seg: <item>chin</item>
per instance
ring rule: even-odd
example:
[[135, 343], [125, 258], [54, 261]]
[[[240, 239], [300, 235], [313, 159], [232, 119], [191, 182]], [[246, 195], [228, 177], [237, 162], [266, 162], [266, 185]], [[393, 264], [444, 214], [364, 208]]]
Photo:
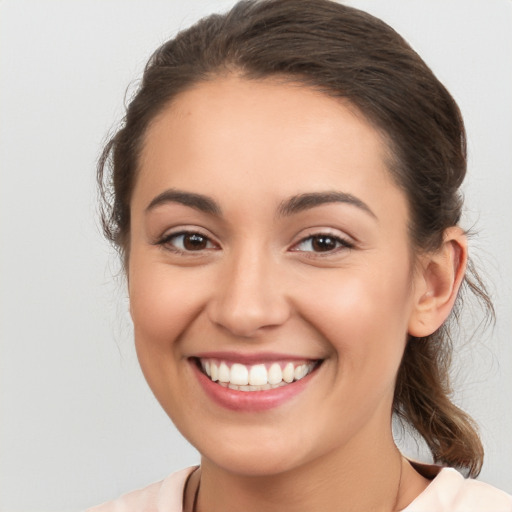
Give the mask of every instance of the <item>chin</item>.
[[228, 449], [224, 451], [217, 450], [209, 456], [209, 454], [202, 455], [202, 460], [203, 464], [209, 462], [223, 469], [224, 471], [242, 476], [251, 477], [266, 477], [275, 475], [285, 473], [294, 469], [301, 465], [299, 461], [294, 458], [290, 458], [287, 454], [276, 452], [269, 452], [260, 446], [252, 450], [236, 451], [232, 449]]
[[228, 432], [232, 429], [220, 429], [217, 435], [207, 436], [201, 436], [197, 439], [188, 439], [196, 448], [201, 453], [203, 464], [209, 463], [221, 468], [227, 472], [250, 477], [265, 477], [289, 472], [299, 467], [314, 457], [314, 446], [308, 446], [301, 435], [288, 435], [278, 430], [272, 431], [271, 427], [260, 427]]

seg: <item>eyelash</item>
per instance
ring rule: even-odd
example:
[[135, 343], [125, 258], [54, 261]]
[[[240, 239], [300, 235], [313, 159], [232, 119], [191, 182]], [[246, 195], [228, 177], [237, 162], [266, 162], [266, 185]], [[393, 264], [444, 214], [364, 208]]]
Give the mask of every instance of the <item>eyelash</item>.
[[[214, 249], [218, 246], [206, 235], [198, 231], [179, 231], [181, 232], [171, 233], [161, 238], [156, 244], [164, 247], [167, 249], [179, 254], [188, 255], [198, 255], [202, 254], [204, 250], [209, 250]], [[183, 236], [182, 246], [184, 241], [184, 238], [188, 236], [190, 237], [195, 236], [200, 237], [205, 240], [206, 244], [211, 246], [203, 249], [196, 250], [198, 251], [178, 247], [170, 242], [173, 240]]]
[[316, 233], [306, 236], [293, 246], [298, 247], [306, 242], [310, 242], [312, 248], [315, 240], [323, 239], [328, 239], [335, 244], [335, 248], [331, 250], [321, 251], [301, 251], [298, 249], [293, 248], [292, 251], [308, 253], [313, 253], [317, 256], [327, 256], [335, 254], [342, 250], [350, 249], [354, 249], [354, 244], [348, 240], [330, 233]]
[[[206, 235], [197, 231], [181, 231], [176, 233], [171, 233], [165, 236], [157, 242], [157, 245], [165, 246], [170, 250], [178, 254], [191, 255], [197, 253], [196, 255], [202, 254], [204, 250], [211, 250], [219, 247]], [[303, 238], [292, 247], [291, 251], [296, 252], [312, 253], [322, 257], [338, 253], [339, 251], [354, 248], [354, 244], [345, 239], [330, 233], [315, 233]], [[192, 237], [195, 236], [202, 238], [206, 243], [207, 247], [202, 248], [195, 250], [178, 247], [170, 242], [173, 240], [183, 236], [182, 246], [186, 236]], [[317, 251], [311, 250], [305, 251], [296, 248], [309, 241], [312, 248], [315, 241], [323, 238], [327, 239], [335, 244], [335, 248], [324, 251]]]

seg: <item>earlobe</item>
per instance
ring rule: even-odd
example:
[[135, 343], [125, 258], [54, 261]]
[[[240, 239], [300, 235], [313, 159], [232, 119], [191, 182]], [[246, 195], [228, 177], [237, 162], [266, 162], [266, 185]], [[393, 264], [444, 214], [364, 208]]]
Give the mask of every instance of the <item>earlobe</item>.
[[424, 337], [430, 335], [440, 327], [448, 317], [452, 309], [465, 274], [467, 262], [467, 239], [462, 229], [458, 227], [450, 227], [445, 231], [442, 245], [437, 251], [421, 256], [418, 269], [415, 277], [414, 302], [408, 329], [409, 334], [416, 337]]

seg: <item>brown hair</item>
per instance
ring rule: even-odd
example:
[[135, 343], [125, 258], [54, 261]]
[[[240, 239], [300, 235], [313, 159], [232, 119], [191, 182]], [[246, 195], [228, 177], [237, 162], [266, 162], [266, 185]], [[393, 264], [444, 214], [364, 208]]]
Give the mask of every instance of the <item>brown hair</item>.
[[[226, 15], [210, 15], [161, 46], [152, 56], [146, 66], [140, 87], [128, 106], [122, 128], [108, 141], [99, 162], [98, 179], [103, 200], [102, 216], [105, 233], [126, 260], [129, 250], [130, 200], [135, 181], [140, 151], [148, 125], [161, 110], [181, 92], [200, 82], [232, 71], [248, 79], [280, 77], [318, 89], [335, 98], [345, 98], [358, 108], [386, 138], [393, 156], [388, 169], [408, 198], [410, 213], [410, 237], [415, 250], [434, 250], [440, 246], [445, 229], [458, 223], [461, 215], [462, 199], [459, 189], [466, 172], [466, 142], [462, 117], [454, 100], [428, 67], [399, 34], [382, 21], [362, 11], [326, 0], [255, 0], [238, 2]], [[393, 411], [413, 426], [426, 441], [436, 461], [460, 468], [473, 476], [479, 473], [483, 458], [483, 449], [472, 419], [450, 401], [449, 366], [452, 349], [448, 323], [431, 335], [420, 339], [409, 338], [397, 378]], [[492, 307], [482, 283], [470, 266], [463, 287], [475, 293], [492, 314]], [[463, 294], [459, 294], [455, 316]]]

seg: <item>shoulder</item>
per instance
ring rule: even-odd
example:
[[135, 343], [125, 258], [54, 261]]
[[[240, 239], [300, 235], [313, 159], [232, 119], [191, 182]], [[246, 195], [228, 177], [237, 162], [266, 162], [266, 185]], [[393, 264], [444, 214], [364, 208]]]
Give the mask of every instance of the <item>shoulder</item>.
[[152, 484], [144, 488], [127, 493], [119, 498], [88, 509], [84, 512], [178, 512], [182, 512], [183, 494], [184, 489], [188, 476], [197, 468], [191, 467], [172, 474], [163, 480]]
[[512, 496], [488, 484], [472, 479], [466, 479], [454, 469], [448, 468], [443, 468], [432, 481], [425, 491], [418, 496], [403, 512], [439, 512], [512, 512]]

